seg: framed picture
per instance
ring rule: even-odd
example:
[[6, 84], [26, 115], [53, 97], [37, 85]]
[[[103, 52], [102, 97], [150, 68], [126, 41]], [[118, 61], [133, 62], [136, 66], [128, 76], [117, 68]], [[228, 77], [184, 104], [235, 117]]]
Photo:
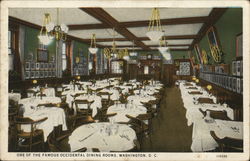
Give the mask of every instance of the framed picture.
[[237, 78], [233, 77], [232, 80], [232, 91], [236, 92], [237, 90]]
[[56, 64], [54, 63], [52, 63], [52, 68], [55, 69], [56, 68]]
[[44, 71], [44, 77], [47, 78], [48, 76], [48, 71]]
[[48, 54], [48, 50], [44, 49], [37, 49], [37, 62], [48, 62], [49, 55]]
[[228, 89], [228, 76], [225, 76], [225, 88]]
[[35, 62], [31, 62], [30, 64], [30, 68], [31, 70], [35, 70], [36, 68], [36, 63]]
[[44, 63], [44, 69], [47, 70], [48, 70], [48, 63]]
[[237, 68], [236, 70], [237, 62], [237, 61], [232, 61], [232, 75], [236, 76], [235, 75], [237, 74]]
[[30, 77], [30, 71], [26, 71], [25, 74], [25, 79], [29, 79]]
[[30, 70], [30, 62], [25, 62], [25, 70]]
[[35, 74], [35, 78], [39, 78], [40, 74], [39, 71], [36, 71]]
[[212, 26], [207, 32], [208, 41], [209, 41], [210, 48], [213, 46], [220, 46], [219, 40], [217, 36], [215, 27]]
[[241, 33], [237, 35], [236, 38], [236, 57], [242, 57], [243, 55], [243, 38], [242, 33]]
[[35, 71], [31, 71], [30, 74], [30, 78], [35, 78]]
[[240, 64], [240, 76], [243, 76], [243, 59]]
[[237, 78], [237, 87], [236, 91], [237, 93], [241, 93], [241, 79], [239, 78]]
[[40, 63], [40, 70], [43, 70], [44, 68], [44, 63]]
[[54, 69], [52, 72], [52, 77], [56, 77], [56, 71]]
[[52, 71], [48, 71], [48, 77], [52, 77]]
[[40, 76], [38, 77], [43, 78], [44, 78], [44, 71], [40, 71], [39, 74], [40, 72]]
[[240, 86], [241, 90], [241, 94], [243, 94], [243, 79], [241, 79], [240, 83], [241, 85]]
[[236, 70], [236, 74], [237, 76], [241, 76], [241, 61], [237, 61]]
[[231, 90], [232, 90], [232, 77], [229, 77], [228, 80], [228, 89]]
[[52, 63], [48, 63], [48, 70], [52, 70]]
[[36, 63], [36, 70], [39, 70], [40, 66], [40, 63]]

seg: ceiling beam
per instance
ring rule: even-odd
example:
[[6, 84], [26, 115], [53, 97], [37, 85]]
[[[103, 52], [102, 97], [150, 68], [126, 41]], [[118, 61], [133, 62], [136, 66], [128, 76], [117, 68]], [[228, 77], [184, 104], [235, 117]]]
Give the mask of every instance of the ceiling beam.
[[[169, 44], [166, 46], [175, 47], [184, 46], [188, 46], [189, 48], [190, 44]], [[134, 45], [116, 45], [117, 48], [133, 48], [133, 46]], [[148, 45], [146, 46], [153, 47], [159, 47], [159, 45]], [[102, 45], [109, 48], [113, 46], [110, 45]], [[134, 46], [134, 47], [138, 47], [139, 46]]]
[[199, 31], [197, 35], [197, 38], [194, 39], [189, 49], [191, 50], [193, 49], [195, 44], [199, 43], [200, 41], [206, 33], [211, 26], [213, 26], [224, 13], [227, 9], [228, 8], [215, 8], [210, 12], [209, 17], [209, 19], [205, 22]]
[[138, 38], [126, 28], [121, 26], [119, 22], [110, 15], [104, 10], [101, 8], [79, 8], [82, 10], [95, 18], [103, 23], [103, 24], [108, 25], [112, 28], [114, 28], [118, 33], [122, 35], [130, 41], [134, 41], [134, 43], [138, 46], [139, 46], [143, 49], [147, 49], [145, 50], [151, 49], [142, 42], [136, 39]]
[[[175, 25], [188, 24], [203, 23], [207, 21], [209, 17], [208, 16], [205, 16], [201, 17], [191, 17], [179, 18], [165, 19], [161, 19], [161, 25]], [[99, 23], [97, 24], [74, 24], [68, 25], [69, 29], [72, 30], [79, 30], [96, 29], [104, 29], [111, 28], [110, 26], [104, 23]], [[134, 21], [120, 22], [119, 25], [126, 28], [131, 27], [147, 27], [149, 24], [149, 20], [143, 20], [141, 21]]]
[[[198, 37], [197, 35], [173, 35], [171, 36], [165, 36], [165, 39], [167, 40], [171, 40], [186, 39], [194, 39]], [[96, 42], [110, 42], [114, 40], [117, 41], [130, 41], [129, 39], [125, 38], [114, 38], [116, 39], [110, 38], [98, 38], [97, 37]], [[147, 41], [151, 40], [147, 37], [137, 37], [137, 40], [142, 41], [146, 41], [149, 40]], [[91, 41], [91, 39], [85, 39], [83, 40], [90, 41]]]
[[[169, 50], [171, 51], [169, 52], [174, 51], [189, 51], [189, 49], [185, 48], [173, 48]], [[127, 51], [160, 51], [157, 49], [144, 50], [142, 49], [133, 49], [135, 50], [130, 49]]]

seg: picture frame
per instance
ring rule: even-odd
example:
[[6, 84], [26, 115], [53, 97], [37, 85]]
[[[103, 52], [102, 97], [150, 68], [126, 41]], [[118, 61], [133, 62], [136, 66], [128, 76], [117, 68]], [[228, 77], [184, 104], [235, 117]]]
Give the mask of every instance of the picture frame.
[[241, 79], [239, 78], [237, 78], [237, 85], [236, 92], [240, 94], [241, 92]]
[[48, 70], [52, 70], [52, 63], [48, 63]]
[[39, 78], [40, 74], [39, 71], [35, 71], [35, 78]]
[[30, 74], [30, 78], [35, 78], [35, 71], [31, 71]]
[[40, 63], [40, 70], [43, 70], [44, 68], [44, 63]]
[[212, 47], [215, 46], [220, 46], [220, 44], [216, 30], [217, 29], [213, 26], [209, 28], [207, 32], [207, 36], [210, 48], [210, 51]]
[[25, 70], [30, 70], [31, 66], [30, 62], [25, 62]]
[[237, 76], [241, 76], [241, 61], [237, 61], [236, 70], [236, 74]]
[[232, 74], [234, 77], [237, 73], [237, 70], [236, 72], [237, 69], [236, 70], [237, 63], [237, 61], [232, 61]]
[[44, 78], [44, 71], [40, 71], [39, 75], [41, 75], [38, 77], [43, 78]]
[[228, 82], [228, 89], [231, 90], [232, 90], [232, 77], [229, 77]]
[[36, 70], [39, 70], [40, 68], [40, 63], [36, 63]]
[[242, 57], [243, 55], [243, 37], [242, 33], [238, 33], [240, 34], [236, 35], [236, 57]]
[[44, 70], [48, 70], [48, 63], [44, 63]]
[[47, 78], [48, 76], [48, 71], [44, 71], [44, 78]]
[[30, 71], [25, 71], [25, 79], [29, 79], [30, 77]]
[[243, 61], [241, 59], [240, 68], [240, 76], [243, 76]]
[[225, 77], [225, 88], [228, 89], [228, 78], [230, 77], [226, 76]]
[[240, 83], [241, 85], [240, 86], [241, 90], [241, 94], [243, 94], [243, 79], [241, 79]]
[[48, 77], [52, 77], [52, 71], [48, 71]]
[[36, 63], [35, 62], [31, 62], [30, 64], [30, 68], [31, 70], [35, 70], [36, 68]]
[[232, 82], [232, 91], [235, 92], [237, 91], [237, 78], [233, 77]]
[[48, 62], [49, 58], [49, 53], [47, 49], [37, 49], [37, 62]]

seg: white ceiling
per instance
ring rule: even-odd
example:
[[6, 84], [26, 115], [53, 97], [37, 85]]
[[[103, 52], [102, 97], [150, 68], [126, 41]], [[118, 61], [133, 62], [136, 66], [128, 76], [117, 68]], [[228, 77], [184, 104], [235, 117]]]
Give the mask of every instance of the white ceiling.
[[[53, 22], [56, 22], [56, 8], [48, 8], [44, 9], [40, 8], [10, 8], [9, 11], [9, 15], [16, 18], [36, 24], [41, 26], [42, 24], [44, 13], [50, 13]], [[118, 21], [120, 22], [129, 21], [137, 21], [148, 20], [150, 19], [152, 8], [104, 8], [105, 12], [106, 11]], [[66, 25], [73, 24], [91, 24], [102, 23], [78, 8], [61, 8], [59, 14], [60, 23], [65, 23]], [[208, 16], [212, 9], [210, 8], [160, 8], [160, 18], [163, 19], [178, 18], [191, 17], [204, 16]], [[202, 23], [197, 23], [195, 24], [167, 25], [163, 26], [163, 30], [165, 30], [165, 36], [180, 35], [196, 35], [202, 26]], [[97, 38], [113, 38], [112, 34], [112, 29], [92, 29], [90, 30], [70, 30], [69, 35], [84, 39], [90, 39], [93, 33], [95, 33]], [[127, 29], [131, 32], [137, 37], [146, 37], [147, 27], [134, 27]], [[180, 40], [166, 40], [170, 44], [191, 44], [194, 39], [182, 39]], [[133, 45], [132, 42], [126, 41], [116, 41], [116, 45]], [[142, 41], [147, 45], [158, 45], [158, 42], [146, 41]], [[97, 42], [97, 44], [104, 45], [112, 45], [112, 42]], [[116, 34], [115, 38], [125, 38], [121, 34]], [[184, 48], [182, 47], [173, 47], [176, 48]]]
[[[104, 8], [104, 10], [105, 10], [116, 19], [119, 21], [132, 21], [145, 20], [149, 20], [151, 16], [152, 12], [152, 9], [150, 8], [118, 8], [120, 9], [114, 8]], [[211, 8], [166, 8], [159, 8], [160, 13], [160, 17], [161, 19], [180, 18], [187, 17], [206, 16], [210, 14]]]
[[[33, 23], [41, 26], [43, 22], [44, 14], [45, 13], [50, 13], [52, 20], [52, 21], [56, 23], [57, 19], [57, 9], [55, 8], [12, 8], [10, 9], [9, 10], [9, 15], [26, 21], [31, 22]], [[59, 17], [60, 23], [63, 23], [67, 25], [72, 24], [83, 24], [100, 23], [100, 22], [91, 16], [77, 8], [60, 8], [59, 11]]]

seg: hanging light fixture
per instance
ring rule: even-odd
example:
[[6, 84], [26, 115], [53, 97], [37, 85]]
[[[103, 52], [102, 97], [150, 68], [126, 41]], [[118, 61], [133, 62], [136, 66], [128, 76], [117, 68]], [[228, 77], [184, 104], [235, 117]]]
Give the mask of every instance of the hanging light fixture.
[[96, 46], [96, 39], [95, 34], [92, 34], [91, 40], [91, 44], [89, 49], [88, 49], [91, 54], [96, 54], [98, 50], [98, 48]]
[[[162, 54], [166, 52], [168, 52], [166, 51], [170, 48], [167, 47], [167, 43], [165, 37], [165, 34], [164, 35], [164, 36], [162, 36], [159, 42], [159, 46], [158, 49]], [[164, 32], [163, 30], [163, 33], [166, 33]]]
[[133, 47], [132, 52], [129, 53], [130, 56], [137, 56], [137, 52], [134, 51], [134, 39], [133, 42]]
[[61, 40], [65, 41], [67, 37], [68, 29], [68, 27], [64, 24], [59, 25], [59, 8], [57, 8], [57, 22], [56, 26], [53, 22], [48, 23], [46, 26], [46, 28], [50, 34], [51, 35], [53, 35], [56, 39], [57, 41]]
[[148, 32], [145, 34], [151, 39], [149, 40], [155, 41], [159, 41], [160, 39], [163, 35], [163, 34], [160, 21], [160, 17], [159, 10], [156, 8], [155, 7], [152, 11], [151, 19], [150, 19], [148, 28]]
[[54, 37], [50, 35], [48, 30], [46, 26], [50, 23], [51, 23], [51, 17], [49, 13], [45, 13], [44, 16], [42, 27], [38, 36], [38, 38], [41, 44], [42, 43], [43, 45], [47, 45], [50, 44]]

